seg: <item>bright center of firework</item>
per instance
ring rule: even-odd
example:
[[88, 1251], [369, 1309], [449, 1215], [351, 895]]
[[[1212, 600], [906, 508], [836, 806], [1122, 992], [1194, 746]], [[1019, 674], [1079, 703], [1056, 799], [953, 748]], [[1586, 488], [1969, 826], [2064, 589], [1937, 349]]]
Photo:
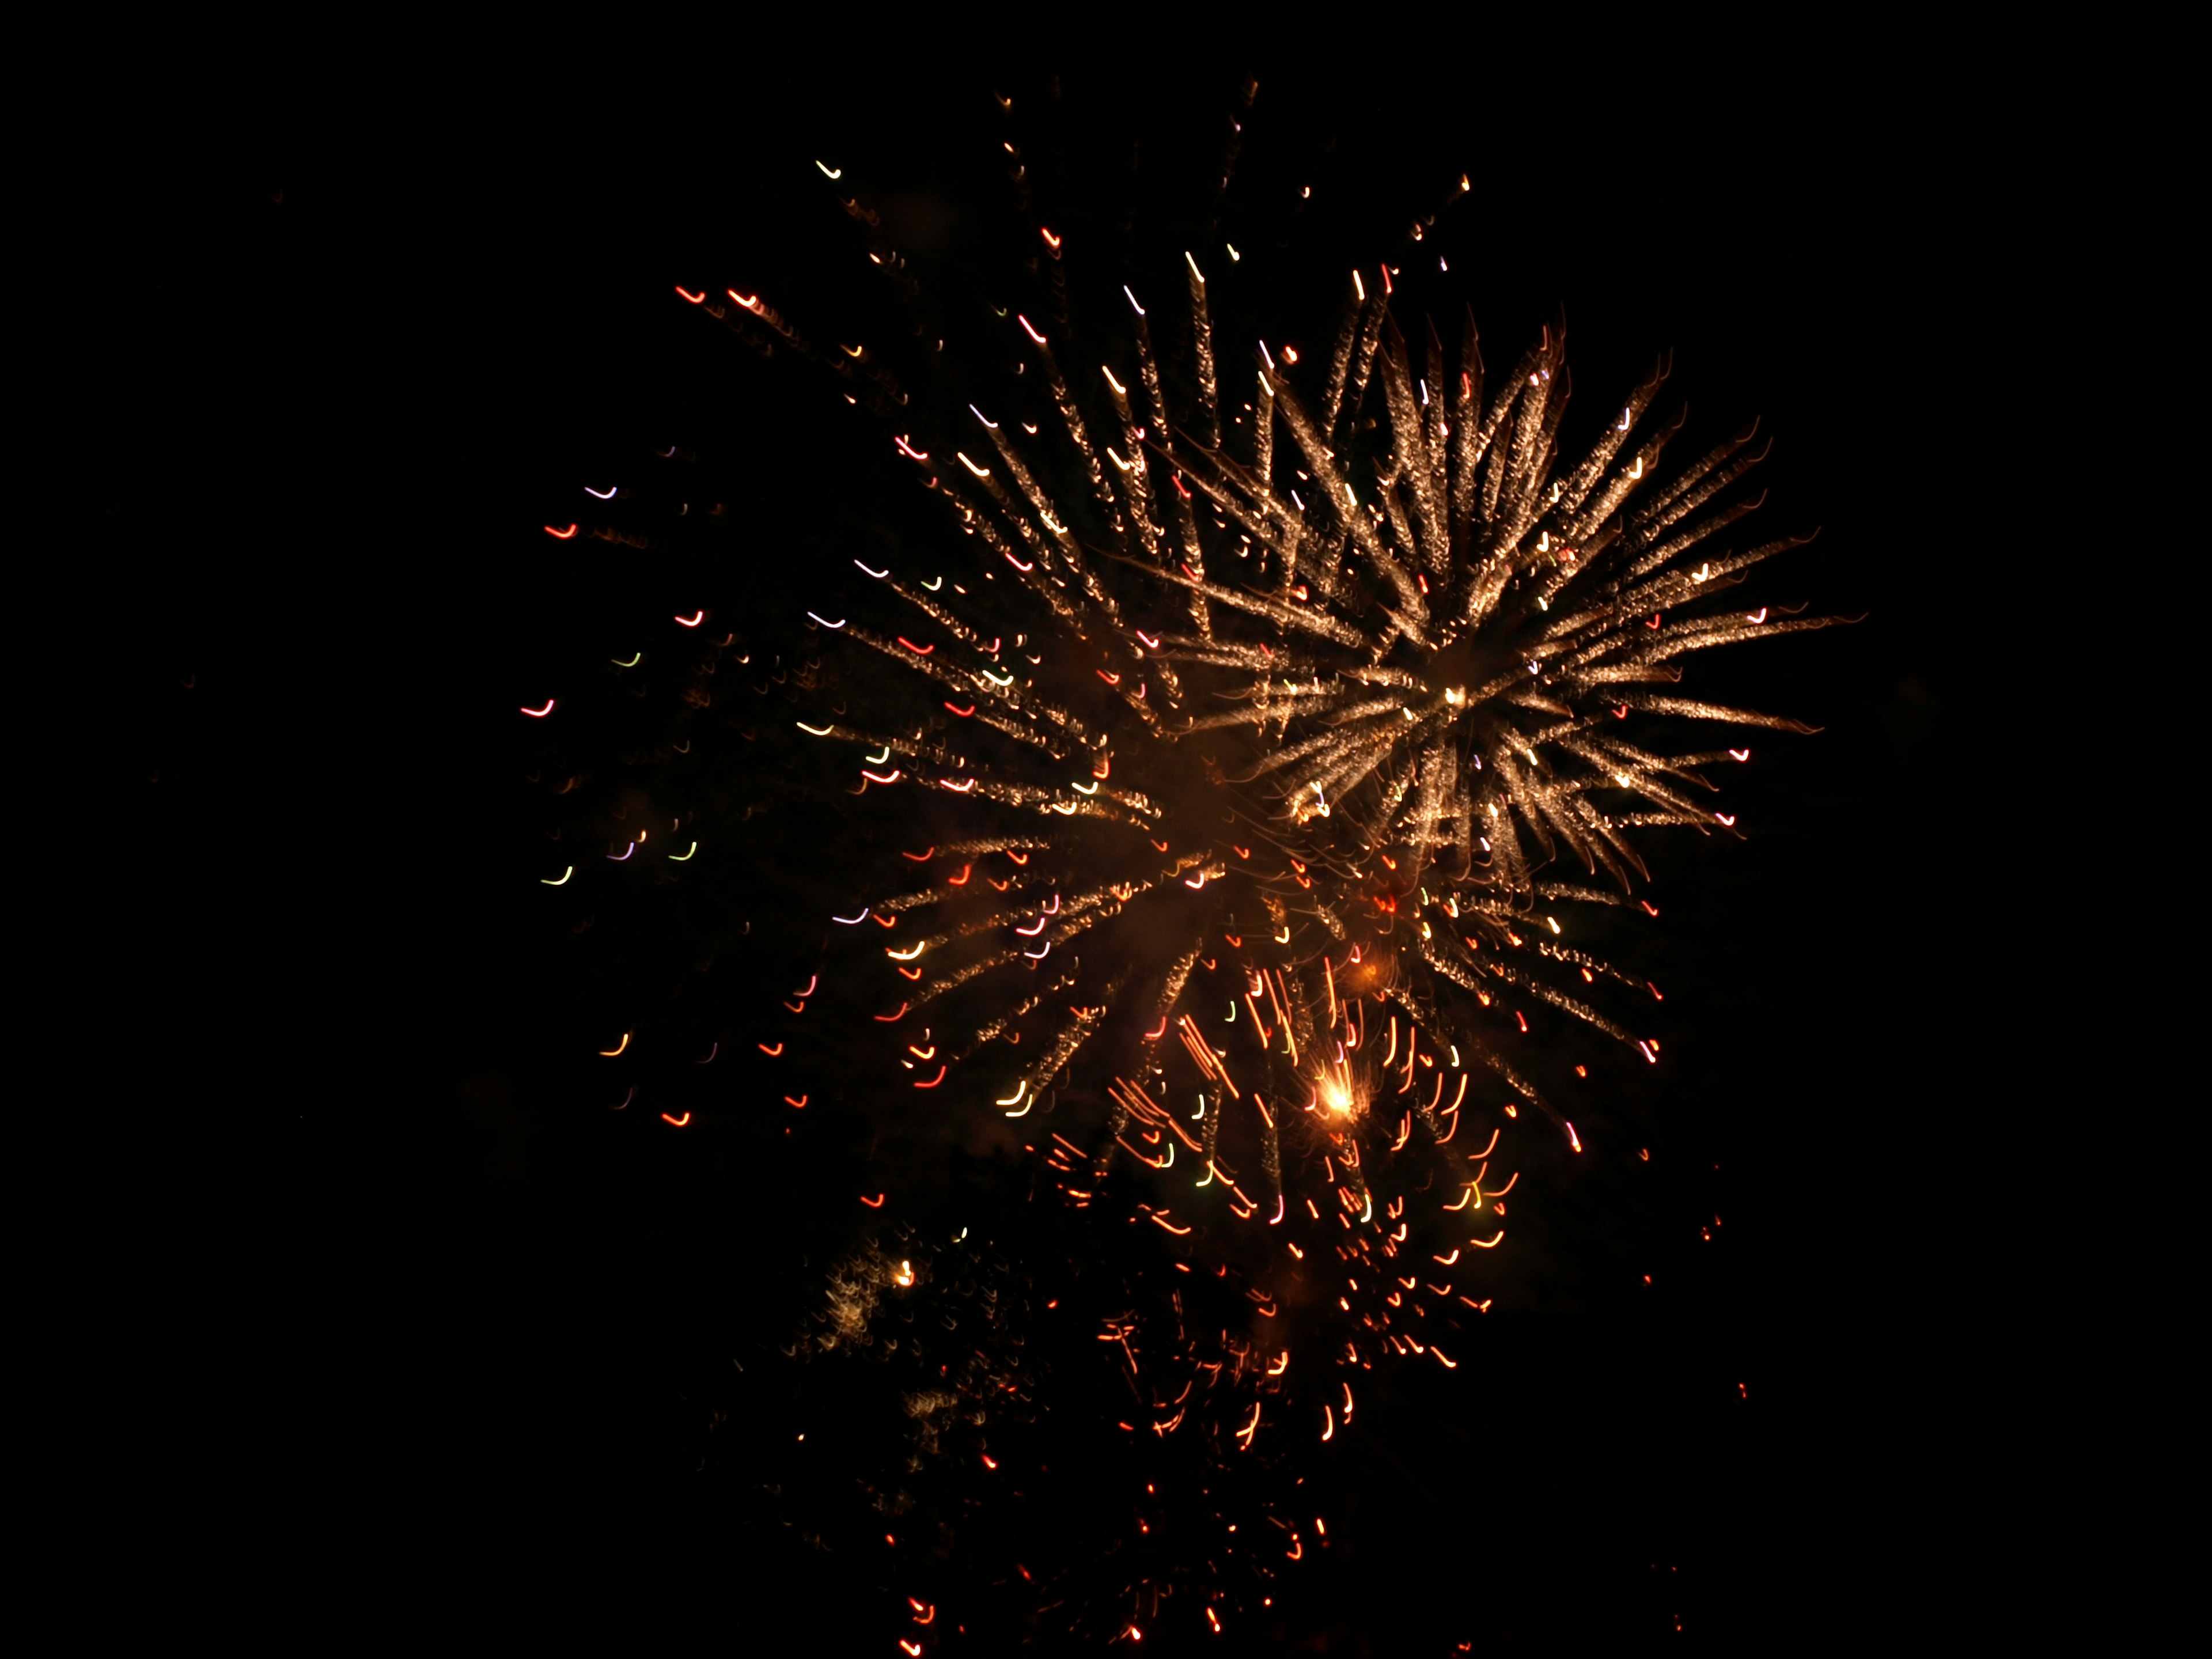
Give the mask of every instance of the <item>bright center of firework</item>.
[[1349, 1115], [1354, 1100], [1349, 1086], [1340, 1079], [1334, 1077], [1324, 1077], [1320, 1080], [1319, 1090], [1322, 1101], [1329, 1110], [1340, 1115]]

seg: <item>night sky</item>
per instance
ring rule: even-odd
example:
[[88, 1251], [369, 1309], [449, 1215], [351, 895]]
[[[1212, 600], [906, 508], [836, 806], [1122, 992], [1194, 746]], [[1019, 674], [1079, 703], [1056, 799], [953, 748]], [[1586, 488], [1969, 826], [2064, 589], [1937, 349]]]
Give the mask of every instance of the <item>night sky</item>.
[[[130, 1272], [149, 1329], [215, 1331], [248, 1363], [197, 1431], [149, 1431], [149, 1458], [187, 1483], [250, 1469], [273, 1520], [267, 1548], [334, 1591], [401, 1564], [432, 1580], [513, 1553], [607, 1575], [665, 1618], [803, 1624], [824, 1652], [892, 1653], [901, 1577], [878, 1556], [800, 1541], [868, 1472], [868, 1378], [776, 1370], [830, 1253], [859, 1236], [838, 1159], [773, 1172], [606, 1113], [581, 1059], [598, 994], [637, 967], [568, 948], [543, 924], [519, 702], [538, 700], [609, 635], [702, 603], [771, 652], [859, 550], [935, 533], [889, 461], [883, 431], [802, 364], [761, 362], [673, 297], [673, 283], [756, 288], [827, 336], [870, 298], [817, 155], [889, 203], [939, 299], [990, 299], [1016, 284], [995, 90], [1042, 112], [1036, 187], [1084, 247], [1172, 258], [1237, 103], [1238, 67], [1177, 69], [1139, 104], [1128, 78], [745, 75], [715, 95], [469, 99], [446, 87], [362, 120], [298, 106], [227, 149], [94, 147], [112, 259], [176, 273], [156, 315], [111, 313], [76, 393], [89, 432], [87, 568], [129, 574], [123, 694], [135, 926], [115, 981], [139, 1029], [135, 1088], [220, 1135], [239, 1200], [179, 1206], [174, 1243]], [[1662, 1189], [1563, 1196], [1468, 1366], [1376, 1384], [1357, 1441], [1328, 1470], [1333, 1548], [1223, 1650], [1406, 1653], [1811, 1636], [1880, 1626], [1978, 1551], [2012, 1480], [1985, 1334], [2013, 1307], [1991, 1234], [2013, 1149], [1980, 1142], [1993, 1114], [2040, 1124], [2054, 1087], [1988, 1054], [2003, 866], [1977, 848], [1988, 797], [2022, 740], [1990, 735], [2013, 601], [1990, 596], [1995, 566], [2046, 557], [2033, 463], [1999, 431], [2039, 374], [2018, 356], [2052, 278], [2014, 275], [2094, 219], [2047, 131], [1952, 112], [1904, 71], [1824, 89], [1784, 76], [1523, 96], [1500, 74], [1467, 106], [1261, 73], [1227, 210], [1343, 257], [1283, 259], [1283, 328], [1333, 331], [1340, 264], [1382, 257], [1463, 170], [1475, 186], [1432, 244], [1452, 264], [1414, 303], [1471, 301], [1493, 366], [1565, 311], [1577, 387], [1596, 410], [1668, 349], [1697, 434], [1762, 420], [1765, 533], [1820, 527], [1761, 591], [1867, 620], [1703, 667], [1694, 684], [1818, 725], [1724, 780], [1747, 841], [1661, 842], [1651, 853], [1664, 917], [1637, 957], [1666, 988], [1667, 1066], [1622, 1107], [1662, 1126], [1673, 1170]], [[550, 543], [539, 526], [580, 517], [580, 484], [679, 466], [745, 520], [714, 567]], [[766, 814], [757, 933], [788, 927], [806, 818]], [[711, 994], [740, 1006], [788, 989], [769, 948], [734, 951]], [[994, 1216], [988, 1171], [948, 1145], [933, 1191]], [[809, 1419], [852, 1443], [800, 1469], [784, 1439]], [[1114, 1453], [1066, 1429], [1054, 1455], [1106, 1478]], [[1031, 1526], [1078, 1535], [1079, 1475]], [[1310, 182], [1311, 223], [1268, 213]], [[1095, 1384], [1064, 1368], [1067, 1422]], [[174, 1120], [154, 1144], [209, 1155]]]

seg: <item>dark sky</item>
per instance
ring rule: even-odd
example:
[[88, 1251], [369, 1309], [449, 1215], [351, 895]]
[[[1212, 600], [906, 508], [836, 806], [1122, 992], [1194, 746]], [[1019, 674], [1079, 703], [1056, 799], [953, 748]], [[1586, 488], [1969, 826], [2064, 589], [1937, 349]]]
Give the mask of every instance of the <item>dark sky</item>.
[[[447, 1547], [478, 1528], [575, 1541], [619, 1514], [623, 1548], [680, 1529], [720, 1596], [772, 1607], [798, 1568], [740, 1532], [693, 1474], [731, 1328], [755, 1316], [730, 1285], [726, 1190], [573, 1110], [538, 986], [550, 972], [514, 896], [514, 708], [605, 614], [658, 614], [665, 574], [549, 562], [540, 523], [575, 517], [576, 483], [664, 441], [695, 445], [811, 557], [860, 449], [803, 375], [766, 373], [672, 301], [673, 283], [756, 285], [827, 323], [853, 259], [815, 156], [896, 201], [940, 287], [995, 280], [992, 91], [1049, 106], [1042, 76], [849, 78], [743, 70], [714, 97], [421, 94], [388, 110], [290, 108], [226, 147], [96, 146], [89, 166], [113, 279], [159, 266], [163, 296], [102, 321], [79, 388], [89, 568], [133, 573], [125, 723], [136, 836], [188, 879], [143, 878], [120, 994], [150, 1011], [143, 1088], [250, 1127], [248, 1201], [181, 1225], [197, 1249], [137, 1270], [150, 1320], [210, 1296], [201, 1256], [222, 1263], [220, 1328], [259, 1360], [252, 1406], [217, 1413], [263, 1466], [274, 1501], [373, 1561], [387, 1526]], [[1982, 829], [2021, 746], [1990, 728], [2019, 665], [2007, 576], [2051, 556], [2049, 487], [2019, 429], [2063, 375], [2041, 356], [2081, 332], [2051, 252], [2102, 225], [2062, 123], [1902, 71], [1526, 91], [1505, 65], [1462, 100], [1264, 76], [1241, 143], [1240, 187], [1310, 173], [1327, 215], [1315, 239], [1373, 258], [1463, 170], [1476, 187], [1443, 240], [1495, 360], [1565, 308], [1572, 365], [1594, 407], [1671, 348], [1674, 392], [1717, 431], [1756, 414], [1775, 436], [1767, 520], [1822, 531], [1773, 591], [1867, 621], [1776, 648], [1734, 685], [1824, 728], [1729, 782], [1751, 839], [1677, 855], [1662, 955], [1681, 993], [1660, 1109], [1703, 1164], [1654, 1226], [1663, 1296], [1645, 1306], [1578, 1292], [1517, 1322], [1470, 1394], [1407, 1399], [1346, 1501], [1369, 1528], [1295, 1615], [1348, 1651], [1425, 1651], [1443, 1599], [1493, 1606], [1492, 1638], [1639, 1637], [1867, 1627], [1923, 1591], [1936, 1535], [2002, 1501], [2007, 1389], [1983, 1344], [2015, 1306], [1991, 1233], [2013, 1152], [1989, 1146], [1990, 1116], [2048, 1108], [2014, 1055], [1992, 1061], [1990, 979], [2014, 938], [1994, 921], [2010, 877]], [[1240, 77], [1233, 66], [1176, 70], [1149, 101], [1071, 73], [1059, 100], [1071, 234], [1112, 241], [1122, 191], [1140, 247], [1218, 156]], [[800, 596], [808, 575], [761, 555], [760, 592]], [[1435, 1528], [1498, 1529], [1495, 1545], [1439, 1554]], [[1328, 289], [1282, 301], [1332, 325]]]

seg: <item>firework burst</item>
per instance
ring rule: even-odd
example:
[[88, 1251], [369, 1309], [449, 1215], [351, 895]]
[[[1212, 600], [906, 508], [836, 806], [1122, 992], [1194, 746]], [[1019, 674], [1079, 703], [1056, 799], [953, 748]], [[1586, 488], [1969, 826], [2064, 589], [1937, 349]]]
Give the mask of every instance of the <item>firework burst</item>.
[[[1569, 381], [1556, 328], [1490, 386], [1471, 324], [1449, 361], [1432, 330], [1418, 367], [1390, 317], [1388, 271], [1355, 276], [1328, 368], [1302, 392], [1291, 351], [1256, 350], [1250, 399], [1223, 422], [1203, 277], [1190, 264], [1193, 397], [1171, 411], [1145, 311], [1131, 298], [1130, 362], [1103, 364], [1087, 409], [1041, 331], [1014, 317], [1050, 406], [1038, 423], [975, 416], [972, 434], [895, 439], [972, 550], [947, 577], [860, 566], [881, 599], [849, 617], [812, 618], [880, 667], [856, 672], [852, 712], [799, 722], [809, 735], [857, 750], [859, 787], [921, 792], [933, 836], [839, 922], [868, 942], [883, 999], [874, 1019], [906, 1035], [901, 1082], [1025, 1117], [1075, 1096], [1102, 1108], [1089, 1134], [1052, 1121], [1077, 1200], [1121, 1158], [1163, 1173], [1182, 1164], [1242, 1218], [1280, 1224], [1300, 1174], [1372, 1225], [1377, 1163], [1452, 1148], [1467, 1110], [1545, 1115], [1578, 1152], [1582, 1136], [1520, 1059], [1534, 1015], [1656, 1060], [1650, 982], [1583, 947], [1593, 909], [1652, 908], [1631, 830], [1662, 825], [1732, 832], [1705, 770], [1749, 757], [1725, 743], [1686, 752], [1662, 741], [1670, 722], [1805, 730], [1795, 721], [1679, 696], [1683, 659], [1698, 651], [1826, 624], [1747, 605], [1734, 592], [1749, 569], [1801, 538], [1733, 546], [1724, 534], [1759, 504], [1729, 492], [1763, 454], [1745, 431], [1672, 473], [1660, 463], [1680, 422], [1650, 422], [1661, 374], [1634, 388], [1586, 453], [1558, 453]], [[1450, 1195], [1482, 1208], [1481, 1161], [1451, 1158]], [[861, 698], [893, 678], [924, 693], [901, 697]]]
[[[1749, 759], [1744, 732], [1808, 727], [1680, 693], [1695, 653], [1827, 625], [1741, 595], [1751, 569], [1805, 538], [1744, 539], [1736, 529], [1759, 503], [1739, 486], [1765, 452], [1747, 429], [1670, 468], [1682, 416], [1659, 413], [1660, 370], [1609, 406], [1595, 442], [1563, 448], [1570, 389], [1563, 326], [1545, 327], [1503, 375], [1487, 367], [1469, 314], [1452, 351], [1429, 325], [1410, 347], [1392, 313], [1393, 268], [1351, 272], [1330, 349], [1303, 354], [1284, 339], [1218, 340], [1204, 271], [1186, 254], [1174, 353], [1155, 349], [1153, 315], [1133, 292], [1079, 367], [1055, 333], [1010, 310], [1002, 323], [1021, 367], [997, 410], [927, 414], [864, 346], [819, 347], [763, 294], [677, 292], [750, 343], [823, 364], [885, 422], [884, 450], [939, 503], [942, 541], [854, 562], [857, 597], [810, 611], [795, 730], [843, 771], [856, 813], [894, 802], [790, 1013], [820, 998], [848, 1010], [821, 1075], [781, 1078], [786, 1108], [836, 1091], [880, 1120], [996, 1118], [1070, 1211], [1136, 1225], [1185, 1277], [1088, 1310], [1138, 1405], [1117, 1430], [1161, 1447], [1183, 1434], [1214, 1461], [1254, 1452], [1272, 1433], [1326, 1444], [1352, 1414], [1354, 1373], [1393, 1358], [1456, 1367], [1457, 1332], [1487, 1307], [1522, 1135], [1540, 1126], [1577, 1155], [1604, 1133], [1560, 1104], [1562, 1083], [1599, 1046], [1656, 1065], [1657, 987], [1608, 953], [1627, 921], [1656, 915], [1638, 836], [1659, 827], [1733, 834], [1708, 772]], [[819, 1348], [854, 1352], [903, 1316], [926, 1247], [869, 1242], [833, 1274]], [[972, 1420], [1018, 1389], [983, 1355]], [[705, 803], [669, 820], [691, 859], [719, 812]], [[933, 1424], [963, 1387], [948, 1367], [919, 1394]], [[870, 258], [897, 271], [898, 254], [875, 237]], [[1060, 240], [1045, 231], [1058, 295]], [[1279, 1520], [1290, 1560], [1306, 1540]], [[620, 829], [621, 862], [646, 836]], [[751, 1045], [787, 1065], [785, 1040]]]

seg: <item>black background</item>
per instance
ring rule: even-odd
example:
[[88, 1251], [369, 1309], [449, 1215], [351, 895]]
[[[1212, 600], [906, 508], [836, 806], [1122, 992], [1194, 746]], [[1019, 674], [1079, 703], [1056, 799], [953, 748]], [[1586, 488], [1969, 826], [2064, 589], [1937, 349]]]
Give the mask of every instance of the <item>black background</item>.
[[[330, 1593], [372, 1577], [448, 1585], [523, 1543], [724, 1619], [778, 1616], [819, 1582], [738, 1528], [695, 1478], [703, 1376], [745, 1314], [707, 1250], [720, 1194], [569, 1109], [528, 982], [537, 945], [518, 907], [513, 710], [611, 606], [657, 615], [665, 596], [548, 565], [541, 522], [576, 517], [578, 483], [679, 436], [802, 516], [874, 453], [812, 380], [742, 356], [672, 299], [672, 283], [757, 286], [828, 335], [856, 247], [812, 162], [827, 155], [861, 186], [950, 209], [932, 253], [946, 283], [992, 280], [996, 91], [1049, 105], [1043, 74], [744, 71], [712, 95], [423, 84], [333, 111], [300, 98], [234, 123], [234, 149], [111, 126], [82, 158], [107, 281], [136, 295], [93, 324], [67, 415], [82, 434], [87, 571], [129, 573], [118, 764], [132, 864], [108, 981], [138, 1031], [125, 1062], [155, 1126], [137, 1152], [161, 1247], [114, 1245], [117, 1317], [199, 1376], [122, 1432], [185, 1514], [209, 1488], [256, 1491], [254, 1537]], [[2055, 556], [2057, 489], [2034, 444], [2068, 247], [2106, 222], [2063, 115], [1926, 71], [1778, 62], [1754, 76], [1582, 86], [1499, 57], [1468, 97], [1261, 73], [1238, 184], [1310, 167], [1346, 256], [1379, 257], [1462, 170], [1477, 179], [1452, 256], [1495, 362], [1564, 306], [1577, 380], [1599, 404], [1671, 347], [1676, 395], [1718, 427], [1758, 414], [1775, 435], [1768, 522], [1822, 528], [1771, 591], [1867, 621], [1779, 647], [1754, 667], [1758, 700], [1822, 726], [1729, 781], [1751, 839], [1672, 856], [1670, 1076], [1662, 1103], [1705, 1157], [1648, 1305], [1582, 1296], [1508, 1321], [1486, 1375], [1461, 1392], [1412, 1389], [1374, 1432], [1341, 1550], [1285, 1615], [1342, 1651], [1449, 1651], [1437, 1639], [1638, 1638], [1868, 1630], [2026, 1563], [2009, 1527], [2030, 1370], [1999, 1358], [2024, 1296], [1996, 1224], [2017, 1154], [1990, 1122], [2040, 1123], [2063, 1083], [1996, 1035], [1992, 981], [2017, 938], [1996, 920], [2012, 872], [1983, 822], [2031, 746], [1992, 718], [2016, 672], [2016, 577]], [[1140, 130], [1146, 190], [1206, 174], [1242, 80], [1221, 64], [1067, 76], [1060, 94], [1073, 221]], [[874, 1651], [891, 1638], [857, 1607], [814, 1611], [824, 1650]], [[792, 545], [836, 559], [835, 525], [793, 530]]]

